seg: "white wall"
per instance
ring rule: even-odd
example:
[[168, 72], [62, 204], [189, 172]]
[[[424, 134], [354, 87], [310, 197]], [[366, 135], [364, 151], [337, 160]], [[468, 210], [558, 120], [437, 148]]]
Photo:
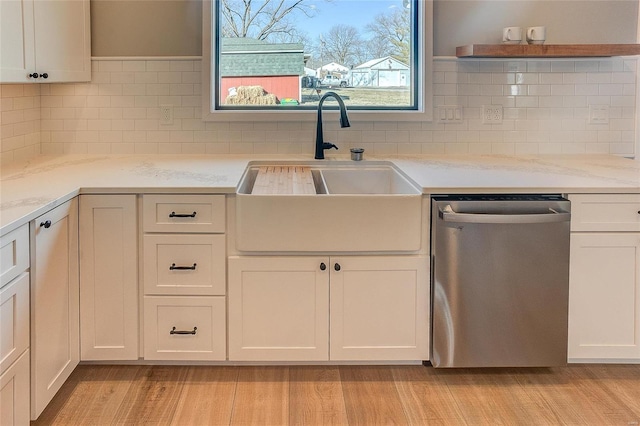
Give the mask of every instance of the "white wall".
[[[464, 105], [465, 122], [454, 125], [431, 123], [360, 123], [338, 132], [337, 123], [326, 123], [327, 137], [338, 142], [342, 150], [359, 145], [374, 153], [606, 153], [634, 155], [637, 108], [636, 59], [567, 60], [537, 61], [461, 60], [435, 57], [434, 105], [455, 104]], [[92, 83], [66, 84], [0, 85], [0, 164], [42, 154], [143, 152], [162, 153], [312, 153], [314, 123], [283, 122], [273, 123], [205, 123], [201, 121], [200, 60], [160, 58], [152, 61], [133, 56], [126, 61], [99, 58], [93, 62], [94, 73]], [[636, 43], [638, 35], [638, 0], [435, 0], [434, 5], [435, 55], [453, 56], [455, 45], [483, 42], [497, 42], [503, 25], [547, 25], [549, 43], [590, 42]], [[124, 2], [117, 0], [91, 0], [93, 55], [199, 55], [201, 48], [201, 0], [179, 0]], [[505, 122], [500, 125], [481, 125], [480, 106], [488, 103], [505, 105]], [[605, 126], [588, 124], [588, 104], [603, 103], [610, 106], [611, 122]], [[172, 127], [158, 124], [160, 104], [173, 104], [175, 117]]]

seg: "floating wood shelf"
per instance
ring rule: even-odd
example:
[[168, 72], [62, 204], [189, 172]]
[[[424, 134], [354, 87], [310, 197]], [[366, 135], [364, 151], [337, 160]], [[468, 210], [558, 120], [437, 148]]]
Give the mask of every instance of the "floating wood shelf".
[[494, 45], [486, 44], [471, 44], [473, 45], [460, 46], [456, 48], [456, 57], [490, 58], [560, 58], [583, 57], [598, 57], [627, 56], [640, 55], [640, 44], [576, 44], [554, 45], [534, 45], [522, 44], [518, 45], [498, 44]]

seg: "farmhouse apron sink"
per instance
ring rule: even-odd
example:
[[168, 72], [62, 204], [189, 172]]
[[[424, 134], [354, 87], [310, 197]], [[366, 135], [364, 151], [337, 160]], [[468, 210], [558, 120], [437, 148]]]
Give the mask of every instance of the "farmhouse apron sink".
[[420, 189], [389, 162], [370, 162], [355, 165], [351, 162], [251, 162], [245, 171], [236, 192], [236, 241], [238, 250], [264, 252], [379, 252], [416, 251], [420, 249], [422, 212], [422, 194]]

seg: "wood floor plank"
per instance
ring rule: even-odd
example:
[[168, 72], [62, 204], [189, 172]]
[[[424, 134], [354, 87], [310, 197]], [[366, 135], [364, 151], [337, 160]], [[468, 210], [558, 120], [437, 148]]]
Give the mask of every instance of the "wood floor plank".
[[577, 425], [592, 425], [627, 424], [621, 416], [625, 414], [621, 406], [603, 391], [598, 383], [582, 375], [581, 371], [587, 371], [583, 366], [542, 369], [522, 370], [515, 375], [516, 379], [531, 396], [538, 401], [542, 400], [552, 411], [558, 420], [557, 424]]
[[74, 371], [58, 392], [44, 410], [36, 421], [31, 422], [31, 425], [37, 426], [44, 425], [55, 425], [57, 417], [76, 406], [78, 402], [72, 399], [77, 387], [86, 381], [90, 382], [95, 378], [99, 378], [103, 372], [97, 369], [91, 368], [83, 368], [83, 366], [79, 366]]
[[401, 367], [392, 367], [391, 372], [405, 412], [410, 424], [417, 425], [457, 424], [461, 426], [465, 424], [463, 416], [446, 384], [432, 368], [421, 366], [403, 366]]
[[142, 367], [142, 371], [135, 385], [130, 388], [115, 415], [113, 422], [119, 425], [142, 424], [167, 424], [171, 420], [176, 409], [189, 367], [185, 366], [153, 366], [149, 367]]
[[208, 425], [213, 426], [230, 424], [239, 369], [230, 367], [191, 366], [188, 371], [183, 388], [171, 424], [176, 426], [199, 425]]
[[289, 418], [289, 367], [239, 367], [238, 380], [231, 421], [231, 425], [287, 425]]
[[406, 416], [389, 367], [369, 366], [340, 366], [340, 375], [349, 425], [406, 425], [410, 423]]
[[445, 382], [464, 419], [467, 424], [516, 425], [556, 425], [557, 421], [553, 412], [540, 401], [530, 396], [512, 374], [511, 369], [473, 369], [433, 370], [435, 374]]
[[139, 377], [140, 369], [130, 366], [97, 366], [93, 369], [96, 374], [88, 381], [85, 377], [75, 388], [73, 393], [68, 400], [69, 405], [83, 406], [83, 410], [64, 410], [56, 419], [55, 424], [66, 425], [96, 425], [110, 423], [114, 414], [122, 403], [132, 385]]
[[310, 367], [289, 367], [290, 385], [289, 393], [290, 415], [290, 425], [344, 425], [348, 424], [338, 366], [326, 367], [322, 366]]
[[611, 391], [604, 381], [599, 379], [590, 368], [579, 368], [569, 367], [565, 370], [571, 375], [571, 381], [575, 383], [584, 400], [589, 401], [590, 404], [606, 422], [602, 424], [632, 424], [639, 420], [638, 413], [629, 408], [619, 393]]
[[591, 371], [595, 380], [603, 383], [610, 392], [615, 395], [634, 413], [636, 418], [629, 421], [631, 425], [634, 421], [640, 424], [640, 366], [636, 365], [615, 365], [609, 364], [607, 365], [585, 365], [584, 367]]

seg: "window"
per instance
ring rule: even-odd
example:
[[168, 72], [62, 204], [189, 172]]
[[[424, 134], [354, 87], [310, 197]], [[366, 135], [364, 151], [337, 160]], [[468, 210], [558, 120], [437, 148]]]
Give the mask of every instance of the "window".
[[278, 120], [283, 121], [313, 119], [320, 97], [329, 90], [342, 96], [352, 118], [368, 120], [431, 120], [432, 2], [423, 0], [213, 0], [204, 2], [204, 26], [205, 30], [203, 72], [205, 120], [242, 121]]

